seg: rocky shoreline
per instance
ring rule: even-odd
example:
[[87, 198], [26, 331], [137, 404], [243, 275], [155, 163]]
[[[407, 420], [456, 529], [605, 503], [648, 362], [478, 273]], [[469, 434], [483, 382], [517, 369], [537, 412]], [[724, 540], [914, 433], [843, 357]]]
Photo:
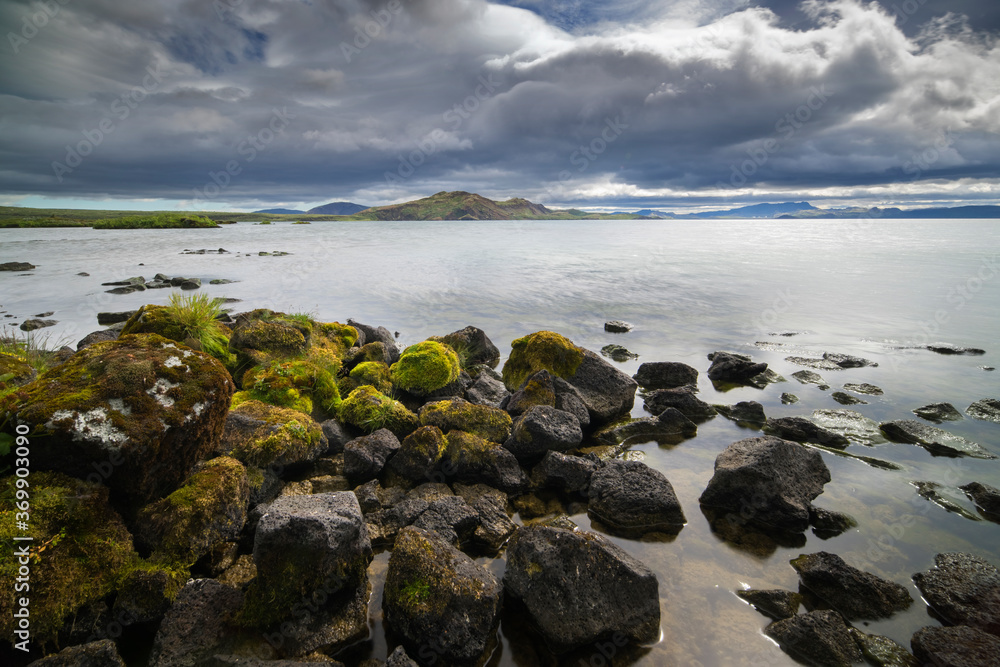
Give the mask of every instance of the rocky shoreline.
[[[34, 578], [31, 642], [40, 665], [124, 665], [107, 629], [150, 638], [149, 666], [336, 664], [335, 656], [369, 634], [370, 566], [375, 550], [390, 549], [380, 611], [397, 644], [386, 665], [483, 665], [494, 649], [501, 612], [521, 614], [555, 657], [608, 645], [621, 653], [660, 641], [661, 585], [653, 571], [602, 535], [669, 541], [689, 521], [666, 475], [627, 455], [630, 446], [645, 442], [677, 443], [695, 436], [699, 424], [718, 415], [763, 429], [764, 435], [736, 441], [719, 455], [699, 508], [722, 533], [747, 526], [786, 538], [810, 529], [832, 536], [856, 526], [854, 518], [812, 505], [832, 476], [820, 453], [880, 439], [917, 445], [936, 455], [995, 458], [986, 448], [936, 427], [908, 419], [876, 423], [848, 410], [827, 410], [810, 418], [768, 418], [759, 402], [712, 406], [696, 396], [700, 370], [678, 362], [643, 363], [633, 377], [555, 332], [541, 331], [515, 340], [499, 373], [500, 352], [484, 332], [472, 326], [400, 349], [390, 330], [349, 320], [344, 324], [259, 309], [222, 319], [222, 348], [194, 338], [168, 307], [145, 306], [111, 328], [91, 333], [42, 375], [11, 355], [0, 355], [0, 413], [6, 433], [23, 436], [30, 456]], [[946, 626], [921, 629], [907, 648], [853, 626], [854, 621], [887, 617], [915, 603], [905, 587], [854, 567], [833, 553], [819, 552], [792, 560], [804, 591], [748, 590], [737, 593], [774, 621], [764, 631], [789, 654], [809, 664], [924, 664], [993, 664], [1000, 639], [1000, 575], [994, 565], [967, 554], [942, 554], [913, 580]], [[746, 355], [720, 351], [710, 354], [706, 375], [716, 387], [766, 386], [784, 379]], [[986, 520], [1000, 521], [1000, 490], [973, 480], [961, 487]], [[834, 371], [871, 365], [867, 359], [832, 353], [793, 361], [815, 370]], [[548, 517], [551, 503], [588, 513], [595, 531], [577, 530], [567, 516]], [[1000, 400], [983, 398], [965, 411], [972, 418], [1000, 422]], [[0, 484], [10, 540], [18, 476], [10, 474]], [[939, 423], [962, 415], [948, 404], [917, 408], [916, 415]], [[14, 599], [0, 599], [4, 637], [15, 637]], [[878, 386], [847, 383], [843, 397], [880, 395]], [[813, 370], [793, 375], [802, 383], [830, 387]], [[648, 417], [630, 418], [639, 388]], [[504, 558], [502, 577], [480, 563]], [[0, 567], [14, 574], [18, 565], [5, 554]], [[605, 330], [627, 332], [629, 324], [614, 321]]]

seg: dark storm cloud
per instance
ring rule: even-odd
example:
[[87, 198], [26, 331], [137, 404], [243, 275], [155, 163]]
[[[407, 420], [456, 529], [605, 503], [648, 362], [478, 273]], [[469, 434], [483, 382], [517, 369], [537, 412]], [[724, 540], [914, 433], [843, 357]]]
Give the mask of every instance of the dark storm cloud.
[[903, 20], [873, 6], [847, 0], [790, 5], [772, 0], [769, 10], [741, 0], [680, 0], [670, 3], [516, 2], [517, 8], [473, 0], [234, 0], [130, 3], [53, 1], [56, 9], [28, 40], [19, 31], [44, 3], [9, 2], [0, 6], [5, 46], [0, 92], [2, 119], [0, 190], [10, 195], [147, 197], [218, 202], [231, 206], [347, 199], [378, 204], [452, 188], [570, 203], [699, 201], [710, 197], [754, 200], [791, 191], [801, 198], [996, 198], [1000, 156], [1000, 51], [988, 33], [997, 15], [975, 3], [949, 3], [951, 11], [966, 5], [971, 22], [934, 20], [940, 4], [928, 0]]

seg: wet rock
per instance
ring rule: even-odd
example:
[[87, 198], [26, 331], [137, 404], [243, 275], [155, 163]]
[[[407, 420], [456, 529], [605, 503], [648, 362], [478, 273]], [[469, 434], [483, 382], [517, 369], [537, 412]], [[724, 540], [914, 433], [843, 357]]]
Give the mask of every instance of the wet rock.
[[912, 411], [916, 415], [926, 420], [937, 423], [945, 421], [958, 421], [963, 419], [962, 415], [951, 403], [936, 403], [923, 406]]
[[554, 489], [566, 493], [578, 493], [586, 495], [590, 485], [591, 477], [598, 468], [598, 463], [589, 458], [568, 455], [554, 451], [549, 451], [532, 471], [531, 479], [534, 486], [540, 489]]
[[995, 566], [981, 557], [964, 553], [943, 553], [935, 556], [935, 568], [915, 574], [912, 579], [930, 607], [946, 622], [957, 625], [967, 625], [995, 635], [1000, 635], [1000, 573]]
[[486, 440], [476, 435], [462, 431], [453, 430], [447, 433], [445, 456], [447, 460], [442, 466], [442, 470], [455, 479], [467, 483], [484, 483], [508, 493], [516, 493], [524, 490], [527, 486], [527, 478], [513, 453], [500, 444]]
[[921, 665], [932, 665], [936, 667], [995, 667], [1000, 650], [1000, 638], [975, 628], [963, 626], [951, 627], [938, 627], [925, 627], [916, 632], [910, 640], [914, 656]]
[[89, 347], [97, 343], [117, 340], [120, 332], [112, 329], [105, 329], [93, 332], [82, 338], [77, 344], [77, 350], [79, 351]]
[[136, 311], [122, 311], [120, 312], [101, 312], [97, 314], [98, 323], [101, 325], [109, 325], [127, 321], [134, 315]]
[[844, 513], [837, 512], [813, 506], [810, 510], [810, 522], [813, 527], [813, 532], [822, 539], [828, 539], [841, 534], [852, 528], [857, 527], [858, 523], [854, 518]]
[[761, 613], [775, 620], [780, 620], [793, 617], [797, 614], [799, 608], [803, 601], [803, 596], [798, 593], [780, 589], [770, 590], [761, 590], [747, 589], [736, 591], [737, 596], [749, 603]]
[[996, 399], [986, 398], [973, 403], [967, 408], [966, 413], [970, 416], [976, 419], [990, 421], [1000, 423], [1000, 400]]
[[349, 478], [358, 482], [365, 482], [378, 477], [387, 462], [400, 448], [400, 442], [394, 434], [387, 429], [380, 429], [371, 434], [354, 439], [346, 444], [344, 450], [344, 474]]
[[868, 662], [876, 667], [919, 667], [918, 661], [907, 649], [888, 637], [865, 633], [853, 627], [849, 630]]
[[447, 542], [457, 547], [461, 544], [468, 541], [479, 524], [479, 513], [474, 509], [460, 496], [451, 495], [432, 501], [428, 507], [413, 523], [415, 527], [428, 531], [434, 532]]
[[830, 388], [830, 385], [818, 374], [811, 371], [798, 371], [792, 374], [792, 377], [799, 381], [802, 384], [815, 384], [822, 390], [826, 390]]
[[785, 405], [799, 403], [799, 398], [795, 395], [787, 392], [781, 394], [781, 402]]
[[500, 356], [499, 350], [488, 337], [484, 331], [473, 326], [468, 326], [463, 329], [453, 332], [445, 336], [433, 339], [444, 343], [456, 350], [465, 361], [464, 365], [484, 364], [491, 368], [496, 368], [499, 362]]
[[484, 372], [478, 375], [474, 381], [466, 391], [466, 399], [471, 403], [496, 408], [500, 408], [503, 403], [510, 395], [503, 382], [492, 375]]
[[399, 532], [389, 563], [385, 586], [383, 608], [387, 624], [402, 638], [404, 647], [415, 656], [431, 652], [445, 664], [472, 664], [482, 656], [490, 640], [501, 609], [503, 587], [490, 572], [434, 534], [415, 527], [408, 527]]
[[838, 403], [842, 405], [848, 405], [869, 404], [865, 401], [842, 391], [836, 391], [831, 394], [831, 397]]
[[633, 329], [633, 324], [618, 320], [605, 322], [604, 329], [605, 331], [613, 333], [626, 333]]
[[543, 526], [519, 528], [508, 546], [504, 585], [506, 593], [523, 605], [528, 616], [554, 651], [561, 653], [593, 642], [617, 632], [635, 642], [656, 641], [660, 631], [659, 593], [656, 576], [647, 567], [601, 536], [592, 533], [578, 532]]
[[445, 453], [447, 446], [444, 435], [437, 426], [424, 426], [417, 429], [404, 438], [398, 451], [388, 462], [388, 470], [409, 482], [422, 482], [431, 479], [438, 467]]
[[747, 355], [719, 351], [708, 355], [712, 363], [707, 374], [711, 381], [721, 383], [728, 383], [740, 385], [749, 384], [752, 379], [767, 370], [767, 363], [756, 363]]
[[227, 640], [231, 638], [233, 621], [244, 596], [237, 590], [210, 579], [190, 580], [180, 592], [161, 624], [155, 638], [148, 664], [152, 667], [196, 667], [215, 654], [225, 652]]
[[772, 623], [764, 629], [764, 633], [778, 643], [784, 651], [809, 665], [846, 667], [863, 661], [863, 655], [849, 631], [849, 627], [839, 612], [823, 609]]
[[762, 405], [755, 401], [743, 401], [731, 406], [719, 405], [714, 406], [718, 413], [734, 421], [750, 424], [764, 424], [767, 419]]
[[847, 618], [852, 620], [885, 618], [896, 612], [906, 610], [914, 601], [905, 587], [849, 565], [837, 555], [825, 551], [800, 556], [790, 562], [798, 573], [803, 585]]
[[681, 387], [673, 389], [666, 389], [656, 390], [646, 395], [644, 401], [644, 406], [646, 410], [655, 415], [659, 415], [668, 408], [674, 408], [693, 421], [698, 422], [704, 421], [716, 415], [716, 410], [709, 404], [697, 398], [693, 389], [689, 387]]
[[504, 507], [504, 503], [491, 496], [484, 495], [470, 503], [471, 507], [477, 512], [479, 521], [473, 534], [473, 541], [480, 548], [492, 553], [498, 552], [517, 529], [517, 525], [510, 519]]
[[118, 295], [124, 295], [146, 290], [145, 284], [141, 285], [137, 284], [133, 285], [113, 288], [109, 290], [106, 290], [106, 293]]
[[5, 263], [0, 263], [0, 271], [26, 271], [36, 269], [35, 265], [25, 262], [7, 262]]
[[977, 444], [964, 438], [913, 420], [897, 420], [880, 423], [880, 428], [885, 435], [894, 441], [917, 445], [926, 449], [932, 454], [942, 456], [965, 456], [984, 459], [992, 459], [997, 458]]
[[643, 388], [647, 390], [668, 389], [697, 384], [698, 370], [681, 362], [647, 362], [641, 364], [633, 378]]
[[141, 276], [135, 276], [123, 280], [107, 282], [100, 284], [103, 286], [141, 286], [146, 282], [145, 278]]
[[771, 436], [745, 439], [732, 444], [716, 458], [714, 474], [700, 500], [701, 504], [738, 512], [749, 520], [792, 532], [803, 532], [809, 526], [811, 501], [822, 493], [823, 486], [831, 480], [830, 473], [818, 452], [803, 447], [797, 443]]
[[943, 487], [939, 484], [935, 482], [925, 481], [915, 481], [910, 483], [917, 489], [918, 495], [926, 500], [930, 501], [949, 512], [960, 515], [964, 518], [975, 521], [981, 520], [978, 515], [968, 510], [953, 500], [947, 497], [942, 491]]
[[768, 419], [765, 424], [764, 431], [769, 434], [788, 440], [805, 443], [813, 443], [836, 448], [845, 448], [851, 443], [846, 437], [828, 430], [803, 417], [784, 417]]
[[329, 419], [321, 423], [322, 432], [328, 443], [327, 455], [334, 455], [342, 453], [347, 443], [354, 439], [354, 436], [350, 433], [345, 425], [335, 419]]
[[657, 416], [634, 419], [599, 430], [593, 437], [596, 441], [610, 445], [636, 444], [653, 441], [663, 444], [676, 444], [697, 434], [697, 425], [675, 408], [668, 408]]
[[59, 321], [48, 319], [27, 319], [20, 324], [19, 329], [23, 331], [32, 331], [57, 325]]
[[824, 409], [814, 411], [812, 415], [812, 421], [821, 427], [845, 437], [852, 442], [870, 446], [881, 444], [887, 441], [877, 422], [857, 412], [843, 409]]
[[420, 667], [406, 652], [405, 648], [402, 646], [397, 646], [395, 650], [388, 656], [385, 667]]
[[639, 355], [631, 352], [626, 348], [620, 345], [614, 344], [609, 344], [601, 348], [601, 355], [614, 361], [621, 363], [634, 359], [638, 359]]
[[564, 452], [578, 447], [582, 443], [583, 434], [578, 419], [570, 413], [547, 406], [534, 406], [517, 419], [514, 423], [511, 436], [503, 445], [522, 462], [531, 462], [539, 460], [548, 451], [552, 450]]
[[120, 655], [114, 642], [110, 638], [81, 645], [67, 647], [61, 651], [30, 663], [28, 667], [126, 667]]
[[880, 396], [884, 394], [884, 392], [880, 387], [866, 383], [846, 383], [843, 389], [859, 394], [875, 396]]
[[985, 350], [974, 348], [967, 348], [945, 343], [938, 343], [925, 346], [925, 349], [943, 355], [968, 355], [977, 356], [985, 354]]
[[234, 387], [227, 370], [215, 359], [154, 335], [130, 336], [84, 349], [65, 363], [40, 375], [35, 381], [0, 400], [0, 413], [7, 409], [18, 422], [32, 427], [32, 467], [59, 470], [82, 479], [94, 473], [94, 464], [105, 465], [110, 472], [104, 483], [133, 508], [173, 491], [185, 479], [196, 462], [208, 457], [218, 443]]
[[629, 536], [635, 536], [654, 531], [670, 533], [677, 533], [687, 521], [671, 484], [663, 474], [641, 462], [613, 460], [601, 467], [593, 474], [590, 481], [588, 514], [602, 522], [613, 532]]
[[458, 430], [473, 434], [491, 442], [502, 443], [511, 435], [512, 422], [509, 414], [502, 409], [470, 403], [461, 398], [427, 403], [419, 411], [421, 426], [435, 425], [444, 432]]
[[878, 367], [877, 363], [870, 360], [850, 355], [835, 353], [823, 353], [823, 359], [827, 361], [831, 361], [839, 367], [844, 369], [866, 367]]
[[962, 490], [972, 499], [980, 510], [995, 520], [1000, 520], [1000, 490], [992, 486], [975, 482], [958, 487]]
[[[841, 367], [833, 361], [821, 358], [815, 358], [795, 356], [790, 356], [785, 358], [786, 362], [819, 370], [841, 370]], [[823, 388], [829, 388], [822, 385], [819, 385]], [[793, 373], [793, 376], [798, 375]]]

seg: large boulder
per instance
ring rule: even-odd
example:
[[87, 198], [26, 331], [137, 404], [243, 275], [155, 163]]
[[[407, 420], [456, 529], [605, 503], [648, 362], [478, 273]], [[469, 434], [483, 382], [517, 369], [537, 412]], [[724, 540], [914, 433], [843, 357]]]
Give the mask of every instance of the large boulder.
[[850, 444], [850, 440], [843, 435], [830, 431], [803, 417], [783, 417], [767, 419], [764, 426], [765, 433], [787, 440], [803, 443], [813, 443], [836, 448], [845, 448]]
[[827, 667], [848, 667], [853, 664], [863, 662], [864, 656], [850, 632], [850, 628], [840, 613], [832, 610], [818, 610], [771, 623], [764, 629], [764, 633], [779, 644], [783, 650], [806, 664]]
[[417, 396], [426, 396], [449, 385], [457, 380], [461, 369], [459, 359], [454, 350], [446, 344], [428, 340], [408, 347], [403, 351], [398, 361], [389, 368], [393, 384], [406, 391]]
[[173, 491], [183, 481], [197, 461], [207, 458], [217, 445], [234, 388], [228, 372], [216, 359], [155, 335], [135, 335], [92, 346], [74, 355], [69, 361], [42, 374], [35, 381], [0, 399], [0, 412], [31, 429], [32, 465], [35, 469], [54, 469], [79, 478], [95, 478], [107, 485], [129, 505], [141, 505]]
[[502, 445], [463, 431], [454, 430], [448, 432], [446, 439], [447, 445], [445, 454], [447, 461], [447, 467], [442, 467], [456, 480], [467, 483], [483, 483], [507, 493], [518, 493], [527, 486], [527, 479], [514, 454]]
[[181, 590], [157, 631], [148, 663], [149, 667], [199, 667], [217, 653], [225, 653], [234, 637], [233, 621], [244, 598], [240, 591], [210, 579], [196, 579], [188, 582]]
[[432, 339], [446, 344], [456, 351], [463, 363], [463, 367], [482, 364], [495, 369], [501, 359], [499, 350], [488, 337], [484, 331], [473, 326], [468, 326], [463, 329], [451, 333], [445, 336]]
[[946, 622], [957, 625], [967, 625], [1000, 637], [1000, 571], [991, 563], [980, 557], [964, 553], [942, 553], [935, 556], [935, 568], [913, 575], [913, 580], [930, 607]]
[[533, 462], [538, 460], [551, 450], [564, 452], [579, 447], [583, 438], [583, 433], [578, 419], [570, 413], [549, 406], [534, 406], [518, 418], [514, 424], [510, 438], [505, 441], [504, 445], [520, 462]]
[[382, 428], [371, 434], [354, 439], [345, 445], [344, 456], [344, 473], [348, 478], [357, 483], [363, 483], [378, 477], [385, 465], [400, 448], [400, 443], [398, 439], [390, 430]]
[[314, 461], [327, 450], [328, 444], [322, 427], [308, 415], [298, 411], [252, 400], [241, 404], [227, 415], [218, 450], [252, 467], [281, 469]]
[[[351, 491], [300, 496], [282, 496], [269, 505], [257, 525], [252, 553], [258, 574], [248, 590], [239, 618], [241, 624], [260, 629], [280, 626], [283, 639], [282, 651], [292, 655], [301, 655], [323, 647], [340, 646], [367, 632], [367, 601], [370, 587], [366, 570], [372, 559], [372, 550], [364, 519], [357, 497]], [[303, 617], [294, 610], [308, 603], [313, 613]]]
[[790, 562], [799, 574], [802, 584], [832, 607], [851, 620], [876, 619], [891, 616], [894, 612], [906, 610], [914, 601], [905, 587], [849, 565], [837, 555], [825, 551], [801, 556]]
[[655, 574], [639, 561], [599, 535], [543, 526], [519, 528], [508, 546], [504, 586], [508, 595], [523, 604], [528, 616], [554, 651], [561, 653], [592, 643], [603, 637], [617, 633], [634, 642], [654, 642], [660, 635], [660, 617], [658, 584]]
[[697, 385], [698, 370], [682, 362], [647, 362], [640, 365], [633, 378], [643, 389], [650, 390], [675, 388], [688, 385]]
[[998, 458], [976, 443], [959, 436], [914, 420], [896, 420], [888, 422], [881, 423], [880, 428], [885, 435], [894, 441], [921, 446], [932, 454], [952, 457], [957, 456], [966, 456], [983, 459], [993, 459]]
[[435, 426], [424, 426], [415, 430], [404, 438], [398, 451], [388, 462], [387, 469], [393, 474], [408, 482], [423, 482], [432, 481], [447, 448], [447, 443], [441, 430]]
[[910, 641], [913, 653], [920, 665], [932, 665], [936, 667], [995, 667], [1000, 653], [1000, 638], [975, 628], [965, 626], [947, 627], [936, 626], [923, 628], [915, 633]]
[[246, 470], [243, 464], [230, 457], [218, 457], [205, 463], [179, 488], [168, 496], [147, 506], [140, 511], [136, 523], [136, 538], [157, 556], [165, 561], [191, 565], [219, 542], [235, 539], [240, 533], [246, 520], [246, 512], [250, 494]]
[[755, 363], [750, 357], [745, 355], [721, 351], [708, 355], [712, 363], [707, 373], [709, 379], [716, 383], [724, 383], [741, 385], [750, 384], [755, 377], [768, 370], [767, 363]]
[[564, 493], [587, 494], [593, 474], [598, 470], [599, 464], [595, 459], [573, 456], [550, 450], [532, 470], [531, 479], [533, 485], [541, 489], [554, 489]]
[[422, 426], [435, 425], [444, 432], [458, 430], [470, 433], [493, 442], [502, 443], [510, 436], [512, 421], [508, 413], [498, 408], [470, 403], [462, 399], [452, 399], [426, 403], [419, 412], [420, 421]]
[[796, 443], [770, 436], [745, 439], [732, 444], [716, 458], [714, 474], [699, 501], [704, 505], [730, 510], [753, 522], [792, 532], [804, 531], [810, 523], [811, 501], [822, 493], [824, 484], [831, 480], [830, 472], [819, 453]]
[[486, 569], [433, 533], [412, 526], [400, 531], [390, 558], [385, 583], [383, 607], [387, 624], [401, 637], [404, 645], [413, 656], [433, 655], [444, 664], [473, 664], [480, 659], [491, 639], [501, 608], [503, 589], [499, 581]]
[[470, 387], [466, 390], [466, 399], [471, 403], [496, 408], [500, 408], [505, 401], [509, 399], [510, 393], [496, 373], [480, 372]]
[[620, 371], [592, 351], [578, 347], [561, 335], [545, 330], [512, 341], [511, 353], [502, 370], [503, 378], [507, 388], [514, 392], [531, 374], [543, 369], [565, 380], [577, 390], [594, 423], [605, 423], [627, 413], [631, 410], [637, 385], [633, 379]]
[[611, 460], [597, 470], [591, 478], [589, 488], [589, 513], [608, 527], [609, 531], [629, 536], [634, 536], [653, 531], [675, 533], [681, 529], [686, 521], [679, 502], [670, 483], [663, 474], [639, 461]]

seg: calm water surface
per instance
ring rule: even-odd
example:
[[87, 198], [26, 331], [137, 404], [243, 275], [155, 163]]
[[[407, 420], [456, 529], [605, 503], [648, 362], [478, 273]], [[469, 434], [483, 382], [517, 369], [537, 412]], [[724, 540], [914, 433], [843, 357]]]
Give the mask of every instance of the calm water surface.
[[[642, 361], [683, 361], [701, 370], [701, 397], [710, 403], [761, 402], [769, 416], [810, 415], [814, 409], [841, 407], [829, 396], [846, 382], [870, 382], [886, 392], [853, 409], [876, 420], [913, 418], [912, 408], [947, 400], [963, 411], [973, 400], [1000, 396], [1000, 372], [983, 371], [982, 366], [1000, 366], [1000, 225], [991, 221], [756, 221], [319, 223], [228, 226], [218, 230], [0, 230], [0, 261], [27, 261], [39, 267], [28, 276], [0, 273], [0, 310], [10, 323], [50, 310], [60, 324], [46, 331], [52, 340], [72, 344], [97, 327], [96, 312], [132, 310], [145, 303], [166, 303], [168, 289], [121, 296], [105, 294], [102, 282], [158, 272], [202, 278], [206, 294], [243, 299], [237, 309], [267, 307], [341, 321], [351, 318], [397, 330], [404, 345], [473, 324], [485, 330], [505, 355], [512, 339], [540, 329], [554, 330], [595, 351], [614, 341], [641, 356], [618, 367], [632, 375]], [[671, 480], [689, 522], [672, 541], [611, 539], [654, 569], [660, 581], [663, 639], [656, 645], [616, 656], [615, 665], [778, 665], [795, 663], [760, 633], [767, 620], [732, 594], [741, 587], [797, 589], [797, 576], [787, 561], [799, 554], [824, 550], [909, 587], [917, 604], [890, 619], [858, 626], [908, 645], [913, 631], [937, 622], [929, 616], [909, 576], [930, 566], [936, 552], [959, 550], [980, 554], [1000, 564], [1000, 525], [965, 518], [918, 497], [911, 481], [937, 481], [948, 498], [976, 514], [958, 486], [974, 480], [1000, 486], [999, 461], [938, 458], [909, 445], [851, 446], [847, 451], [896, 463], [902, 470], [883, 470], [853, 459], [823, 453], [833, 478], [815, 504], [855, 516], [859, 527], [827, 541], [807, 532], [797, 543], [778, 542], [759, 534], [720, 534], [696, 502], [711, 476], [715, 457], [733, 441], [758, 434], [719, 417], [700, 426], [698, 436], [673, 447], [641, 444], [633, 449]], [[789, 382], [717, 393], [705, 377], [707, 354], [719, 348], [748, 353], [788, 378]], [[491, 665], [556, 665], [516, 618], [504, 618]], [[879, 367], [820, 372], [833, 389], [800, 384], [789, 376], [801, 368], [785, 361], [788, 355], [815, 356], [825, 351], [859, 355], [879, 362]], [[1000, 425], [968, 419], [945, 426], [1000, 456]], [[985, 356], [944, 356], [905, 347], [940, 341], [988, 350]], [[373, 638], [352, 654], [385, 658], [387, 644], [378, 614], [372, 613]], [[377, 611], [388, 553], [372, 563]], [[625, 319], [636, 326], [629, 334], [615, 335], [602, 331], [608, 319]], [[563, 660], [563, 664], [602, 664], [596, 648]], [[229, 254], [183, 255], [183, 249], [220, 249]], [[799, 404], [781, 405], [781, 392], [799, 395]], [[583, 528], [591, 527], [585, 513], [571, 516]], [[208, 287], [214, 277], [240, 282]], [[260, 256], [259, 251], [291, 252], [284, 257]], [[501, 575], [503, 559], [488, 564]], [[643, 416], [641, 399], [632, 414]]]

